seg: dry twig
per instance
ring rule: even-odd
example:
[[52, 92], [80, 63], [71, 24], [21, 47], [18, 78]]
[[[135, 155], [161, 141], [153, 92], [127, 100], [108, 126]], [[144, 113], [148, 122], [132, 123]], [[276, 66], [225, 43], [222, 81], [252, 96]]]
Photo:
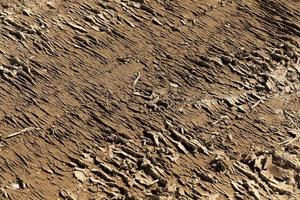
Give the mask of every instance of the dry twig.
[[1, 136], [1, 139], [8, 139], [19, 135], [22, 134], [35, 130], [38, 130], [39, 128], [32, 127], [28, 127], [28, 128], [23, 129], [17, 132], [12, 133], [5, 135]]

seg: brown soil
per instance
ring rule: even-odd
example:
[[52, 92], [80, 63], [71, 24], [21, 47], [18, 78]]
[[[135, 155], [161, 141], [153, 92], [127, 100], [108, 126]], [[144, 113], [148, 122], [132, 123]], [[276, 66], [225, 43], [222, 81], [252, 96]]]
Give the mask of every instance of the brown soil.
[[232, 199], [300, 199], [300, 0], [251, 0], [247, 1], [183, 0], [0, 0], [0, 7], [0, 164], [0, 199], [77, 199], [207, 199], [211, 200]]

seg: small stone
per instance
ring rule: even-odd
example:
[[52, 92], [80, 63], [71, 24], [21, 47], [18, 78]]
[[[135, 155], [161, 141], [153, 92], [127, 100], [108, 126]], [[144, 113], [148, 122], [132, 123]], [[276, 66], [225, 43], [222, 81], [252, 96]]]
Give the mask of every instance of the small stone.
[[179, 86], [178, 84], [174, 83], [170, 83], [170, 86], [176, 88], [180, 87]]
[[11, 186], [12, 189], [15, 190], [20, 189], [20, 187], [18, 183], [12, 183]]
[[72, 200], [77, 200], [76, 195], [71, 192], [67, 190], [62, 190], [64, 191], [61, 191], [59, 195], [61, 195], [59, 196], [65, 199]]
[[82, 171], [74, 171], [74, 175], [79, 181], [83, 183], [84, 182], [85, 182], [87, 178], [86, 177]]
[[231, 57], [223, 55], [221, 58], [221, 61], [224, 62], [222, 63], [226, 65], [232, 63], [233, 61], [233, 59]]

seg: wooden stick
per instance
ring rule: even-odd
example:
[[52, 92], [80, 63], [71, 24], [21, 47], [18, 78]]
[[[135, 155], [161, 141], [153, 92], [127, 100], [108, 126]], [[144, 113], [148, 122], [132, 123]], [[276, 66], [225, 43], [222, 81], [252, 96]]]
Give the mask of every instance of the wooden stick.
[[135, 87], [137, 83], [141, 76], [141, 74], [142, 73], [138, 72], [137, 77], [134, 81], [132, 85]]
[[259, 105], [262, 101], [261, 99], [258, 101], [253, 105], [251, 107], [252, 110]]
[[28, 127], [28, 128], [23, 129], [17, 132], [12, 133], [7, 135], [2, 136], [1, 140], [2, 139], [6, 139], [14, 137], [24, 133], [29, 132], [34, 130], [38, 130], [39, 128], [32, 127]]

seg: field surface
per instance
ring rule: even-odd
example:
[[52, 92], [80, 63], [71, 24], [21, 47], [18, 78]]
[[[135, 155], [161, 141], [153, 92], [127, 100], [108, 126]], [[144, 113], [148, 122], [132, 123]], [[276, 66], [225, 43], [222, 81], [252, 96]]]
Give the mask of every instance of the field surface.
[[208, 200], [276, 200], [300, 199], [300, 0], [294, 0], [125, 0], [0, 0], [0, 199], [23, 200], [31, 199], [100, 200], [104, 199], [127, 200], [187, 200], [191, 199]]

